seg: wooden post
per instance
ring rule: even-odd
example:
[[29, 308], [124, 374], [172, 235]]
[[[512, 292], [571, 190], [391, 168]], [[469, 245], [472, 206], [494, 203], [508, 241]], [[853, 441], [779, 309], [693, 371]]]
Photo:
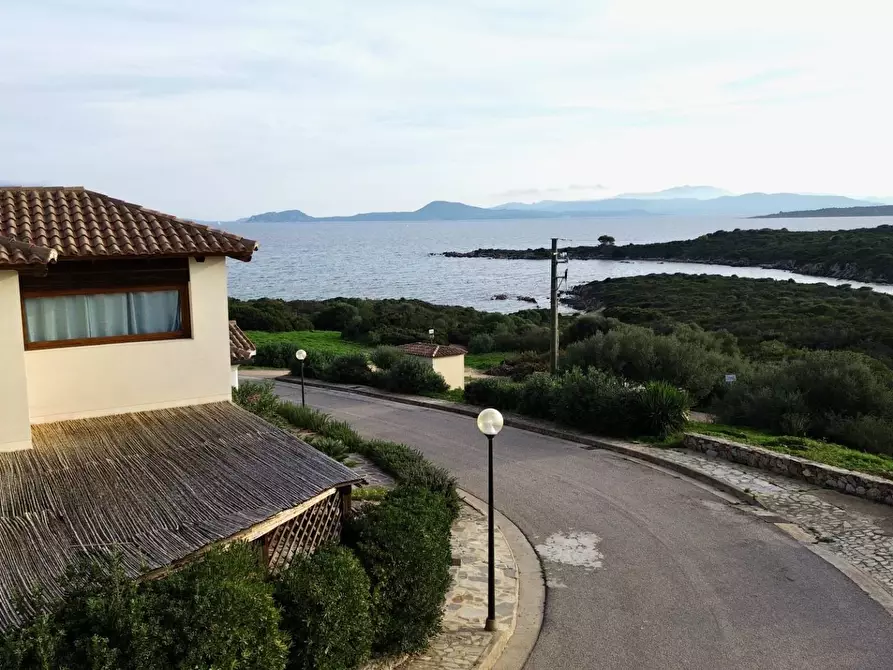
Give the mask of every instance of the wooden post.
[[558, 370], [558, 353], [559, 343], [558, 320], [558, 247], [558, 238], [551, 238], [551, 245], [550, 292], [550, 304], [551, 308], [550, 319], [550, 370], [552, 374], [556, 374]]

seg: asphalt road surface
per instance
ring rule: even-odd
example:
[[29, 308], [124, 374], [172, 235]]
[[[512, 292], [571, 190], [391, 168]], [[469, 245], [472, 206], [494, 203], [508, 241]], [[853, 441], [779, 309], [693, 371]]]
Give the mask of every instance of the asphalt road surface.
[[[495, 440], [495, 505], [528, 536], [544, 563], [548, 586], [544, 627], [526, 667], [530, 670], [587, 669], [591, 668], [658, 669], [893, 668], [893, 619], [844, 575], [771, 525], [737, 509], [735, 504], [692, 482], [608, 452], [583, 449], [569, 442], [506, 427]], [[470, 417], [307, 387], [307, 403], [348, 421], [363, 435], [402, 442], [419, 448], [433, 461], [455, 472], [463, 488], [486, 500], [486, 442]], [[279, 394], [300, 402], [300, 387], [277, 383]]]

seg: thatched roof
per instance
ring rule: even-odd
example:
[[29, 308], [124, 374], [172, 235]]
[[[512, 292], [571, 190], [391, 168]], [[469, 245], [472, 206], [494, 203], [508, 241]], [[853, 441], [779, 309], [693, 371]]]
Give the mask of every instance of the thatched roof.
[[227, 402], [31, 426], [34, 449], [0, 454], [0, 628], [16, 621], [15, 595], [30, 593], [40, 584], [52, 595], [57, 592], [55, 580], [78, 552], [119, 550], [132, 574], [162, 567], [185, 557], [208, 544], [231, 537], [280, 512], [291, 509], [329, 489], [359, 481], [355, 473], [290, 434]]

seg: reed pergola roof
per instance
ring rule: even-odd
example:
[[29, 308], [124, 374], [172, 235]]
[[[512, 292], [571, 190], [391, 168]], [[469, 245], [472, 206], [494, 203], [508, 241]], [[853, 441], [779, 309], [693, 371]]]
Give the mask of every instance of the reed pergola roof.
[[15, 604], [17, 594], [27, 595], [40, 585], [51, 596], [58, 593], [57, 580], [71, 560], [80, 552], [118, 551], [133, 575], [170, 565], [215, 542], [232, 539], [273, 516], [296, 507], [330, 489], [361, 481], [354, 472], [302, 441], [230, 403], [226, 402], [32, 425], [33, 449], [0, 454], [0, 628], [18, 621]]

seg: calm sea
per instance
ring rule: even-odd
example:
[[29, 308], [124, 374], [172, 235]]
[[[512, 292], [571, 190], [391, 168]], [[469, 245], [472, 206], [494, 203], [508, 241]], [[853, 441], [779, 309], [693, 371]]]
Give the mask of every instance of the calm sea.
[[[893, 217], [759, 220], [704, 217], [650, 217], [646, 218], [590, 218], [582, 219], [422, 222], [367, 222], [228, 224], [225, 229], [259, 241], [260, 249], [250, 263], [230, 262], [230, 295], [241, 298], [278, 297], [289, 299], [322, 299], [334, 297], [416, 298], [439, 304], [464, 305], [491, 311], [509, 312], [533, 306], [516, 300], [491, 301], [494, 294], [533, 296], [540, 306], [548, 306], [549, 261], [516, 261], [481, 259], [454, 259], [428, 255], [450, 250], [465, 251], [483, 247], [512, 248], [548, 247], [552, 236], [563, 238], [562, 245], [596, 244], [600, 234], [614, 235], [618, 243], [664, 241], [693, 238], [712, 231], [767, 227], [794, 230], [834, 230], [893, 224]], [[569, 286], [605, 278], [658, 273], [701, 273], [866, 286], [859, 283], [803, 276], [784, 271], [683, 263], [639, 261], [573, 261], [567, 266]], [[893, 294], [893, 286], [869, 285], [878, 290]]]

